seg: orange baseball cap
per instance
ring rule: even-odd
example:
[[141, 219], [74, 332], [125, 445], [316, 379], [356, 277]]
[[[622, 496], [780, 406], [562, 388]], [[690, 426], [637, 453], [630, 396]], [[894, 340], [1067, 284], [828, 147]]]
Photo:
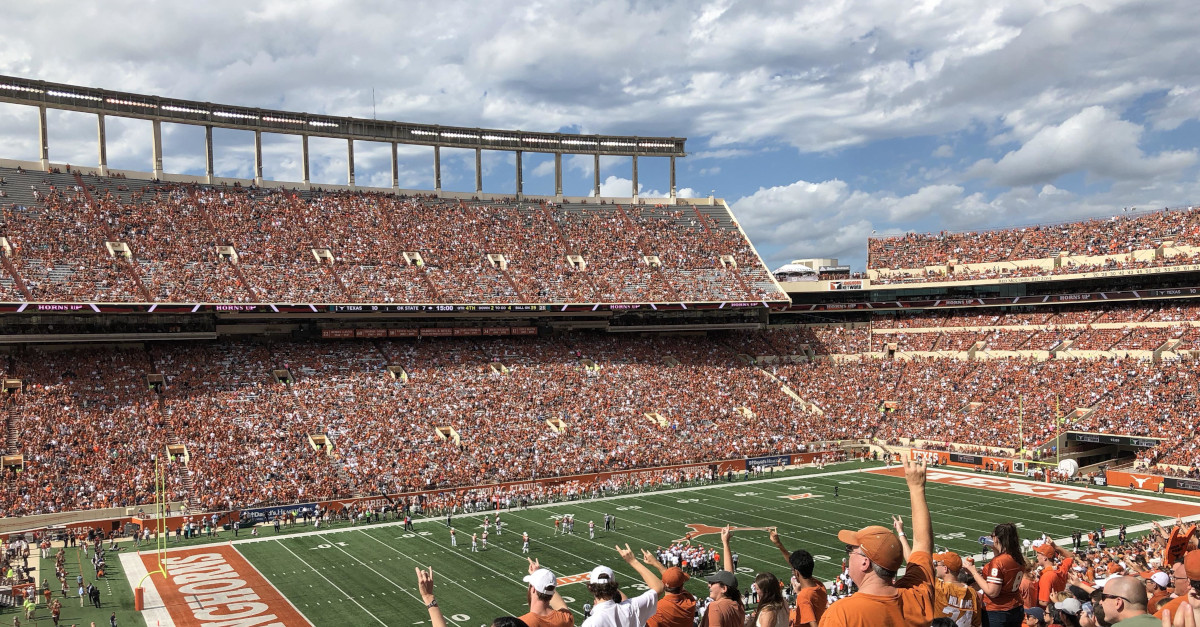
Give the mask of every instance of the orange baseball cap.
[[1200, 581], [1200, 550], [1192, 550], [1187, 553], [1184, 560], [1185, 573], [1189, 580], [1194, 581]]
[[1053, 559], [1058, 553], [1057, 549], [1052, 545], [1048, 543], [1044, 543], [1035, 547], [1035, 551], [1039, 554], [1048, 559]]
[[691, 577], [678, 567], [672, 567], [665, 570], [662, 575], [662, 582], [667, 587], [675, 588], [682, 587], [687, 580]]
[[1116, 562], [1110, 562], [1107, 566], [1107, 572], [1110, 574], [1115, 574], [1122, 571], [1124, 569]]
[[866, 557], [883, 568], [890, 571], [897, 571], [903, 564], [903, 550], [898, 538], [893, 531], [881, 526], [868, 526], [856, 532], [842, 529], [838, 534], [838, 539], [847, 545], [858, 546]]
[[960, 556], [956, 553], [948, 551], [943, 553], [937, 553], [932, 555], [933, 560], [943, 563], [951, 573], [958, 573], [962, 567], [962, 561]]

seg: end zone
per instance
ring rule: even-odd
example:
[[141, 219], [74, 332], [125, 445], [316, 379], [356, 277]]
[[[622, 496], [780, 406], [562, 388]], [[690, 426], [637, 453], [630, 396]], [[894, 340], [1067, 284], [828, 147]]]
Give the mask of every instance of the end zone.
[[[979, 475], [971, 473], [930, 468], [927, 472], [927, 481], [987, 490], [1111, 508], [1140, 513], [1170, 517], [1180, 516], [1185, 518], [1200, 515], [1200, 504], [1170, 500], [1159, 497], [1121, 494], [1089, 488], [1046, 483], [1028, 480]], [[902, 466], [865, 471], [874, 474], [903, 477], [904, 472]]]
[[[281, 627], [313, 624], [303, 615], [234, 548], [226, 544], [185, 548], [169, 551], [166, 555], [168, 578], [154, 577], [147, 579], [144, 617], [160, 624], [184, 627], [199, 627], [216, 624], [250, 627]], [[149, 553], [121, 555], [132, 586], [149, 570], [156, 568], [156, 553]]]

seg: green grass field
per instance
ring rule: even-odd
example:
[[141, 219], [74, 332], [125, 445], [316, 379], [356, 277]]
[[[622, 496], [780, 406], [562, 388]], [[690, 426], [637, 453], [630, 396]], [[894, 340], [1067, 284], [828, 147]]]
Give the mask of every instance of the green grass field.
[[[520, 552], [522, 531], [530, 533], [532, 556], [561, 577], [585, 573], [599, 563], [614, 567], [625, 591], [640, 589], [640, 577], [621, 561], [612, 547], [618, 543], [637, 549], [663, 546], [686, 535], [688, 523], [778, 528], [788, 549], [807, 548], [818, 558], [816, 576], [827, 581], [838, 573], [845, 548], [835, 538], [838, 529], [890, 523], [892, 513], [908, 517], [908, 498], [903, 479], [842, 470], [854, 467], [842, 464], [821, 471], [801, 471], [768, 479], [573, 502], [505, 512], [506, 530], [501, 537], [492, 532], [486, 552], [470, 553], [470, 532], [478, 529], [483, 514], [455, 517], [459, 546], [451, 550], [443, 519], [418, 521], [415, 533], [407, 533], [397, 524], [337, 528], [317, 534], [290, 533], [251, 543], [238, 543], [235, 547], [315, 625], [414, 625], [429, 619], [416, 593], [414, 567], [434, 567], [438, 600], [452, 625], [466, 627], [488, 623], [497, 616], [524, 613], [526, 561]], [[977, 536], [986, 535], [997, 522], [1016, 521], [1023, 527], [1023, 538], [1036, 539], [1042, 532], [1061, 538], [1078, 529], [1145, 523], [1158, 517], [1106, 508], [930, 483], [928, 493], [937, 545], [965, 553], [978, 552]], [[769, 569], [785, 580], [789, 570], [763, 530], [737, 532], [733, 549], [740, 554], [739, 573], [744, 591], [756, 573]], [[560, 585], [560, 592], [577, 612], [589, 600], [583, 583]], [[553, 536], [553, 515], [574, 514], [577, 521], [574, 536]], [[601, 531], [604, 512], [617, 515], [618, 529]], [[692, 580], [687, 587], [699, 597], [708, 591], [702, 581]], [[693, 542], [719, 547], [718, 535], [699, 536]], [[588, 520], [598, 521], [595, 541], [587, 539]], [[806, 493], [813, 496], [793, 501], [782, 497]]]

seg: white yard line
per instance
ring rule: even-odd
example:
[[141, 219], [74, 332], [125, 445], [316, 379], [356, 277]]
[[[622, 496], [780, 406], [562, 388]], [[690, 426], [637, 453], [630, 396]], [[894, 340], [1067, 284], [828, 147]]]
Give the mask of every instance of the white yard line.
[[269, 585], [278, 593], [279, 597], [287, 601], [290, 606], [311, 625], [314, 625], [303, 612], [300, 611], [291, 600], [291, 599], [284, 595], [282, 591], [275, 587], [273, 583], [244, 555], [234, 547], [229, 547], [241, 556], [244, 561]]
[[[143, 585], [143, 610], [141, 614], [147, 625], [154, 625], [164, 627], [174, 627], [175, 625], [156, 588], [153, 576], [146, 579]], [[138, 553], [122, 553], [119, 558], [124, 572], [130, 583], [132, 590], [148, 571]]]
[[339, 591], [344, 599], [349, 600], [363, 610], [363, 612], [370, 616], [378, 623], [387, 627], [387, 624], [380, 619], [347, 593], [322, 574], [319, 570], [309, 564], [302, 558], [288, 547], [279, 541], [279, 546], [290, 553], [299, 561], [328, 583], [331, 587]]

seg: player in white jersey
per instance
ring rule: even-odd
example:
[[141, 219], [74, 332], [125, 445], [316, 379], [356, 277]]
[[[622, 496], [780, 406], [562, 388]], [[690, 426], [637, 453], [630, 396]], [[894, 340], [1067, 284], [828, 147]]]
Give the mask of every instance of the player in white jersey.
[[522, 549], [522, 553], [525, 554], [529, 553], [529, 537], [527, 533], [523, 531], [522, 538], [523, 542]]

